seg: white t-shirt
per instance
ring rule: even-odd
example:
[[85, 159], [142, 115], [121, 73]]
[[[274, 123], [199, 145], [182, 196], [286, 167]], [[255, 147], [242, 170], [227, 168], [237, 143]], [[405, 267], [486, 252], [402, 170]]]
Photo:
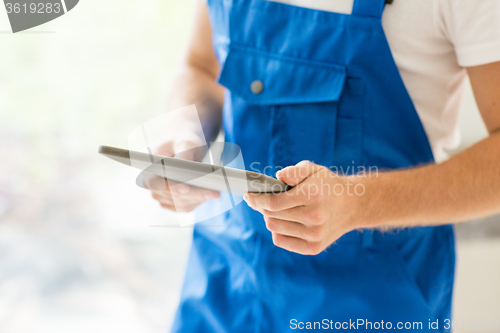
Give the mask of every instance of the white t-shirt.
[[[460, 142], [458, 123], [458, 117], [461, 106], [467, 75], [465, 67], [475, 66], [493, 62], [500, 61], [500, 0], [394, 0], [392, 4], [386, 6], [383, 16], [383, 26], [397, 66], [422, 122], [430, 142], [436, 161], [441, 162], [448, 157], [445, 151], [457, 148]], [[351, 14], [354, 0], [272, 0], [298, 6], [347, 14]]]

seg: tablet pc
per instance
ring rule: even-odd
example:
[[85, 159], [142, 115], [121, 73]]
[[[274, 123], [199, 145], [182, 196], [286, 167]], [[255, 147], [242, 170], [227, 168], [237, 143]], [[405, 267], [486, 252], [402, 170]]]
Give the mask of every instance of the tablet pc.
[[184, 183], [197, 187], [217, 191], [226, 192], [237, 195], [242, 195], [248, 192], [253, 193], [280, 193], [288, 190], [292, 188], [285, 183], [276, 179], [263, 174], [222, 166], [213, 165], [176, 158], [169, 157], [107, 146], [99, 146], [99, 153], [118, 162], [156, 175], [172, 181]]

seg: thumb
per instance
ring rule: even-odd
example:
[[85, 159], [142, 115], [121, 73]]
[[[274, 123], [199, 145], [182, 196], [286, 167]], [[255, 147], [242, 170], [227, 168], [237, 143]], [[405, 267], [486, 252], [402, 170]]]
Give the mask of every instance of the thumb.
[[294, 166], [290, 166], [282, 170], [278, 171], [276, 175], [278, 179], [282, 181], [291, 186], [295, 186], [299, 184], [309, 177], [317, 172], [323, 168], [321, 166], [309, 161], [304, 160], [300, 162]]

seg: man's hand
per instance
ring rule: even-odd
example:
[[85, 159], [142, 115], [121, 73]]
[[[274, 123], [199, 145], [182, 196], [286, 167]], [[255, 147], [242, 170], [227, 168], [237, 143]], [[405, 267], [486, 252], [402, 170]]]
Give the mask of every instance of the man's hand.
[[278, 171], [277, 178], [294, 187], [287, 192], [277, 194], [245, 194], [245, 200], [251, 208], [258, 211], [264, 215], [267, 228], [271, 231], [274, 244], [289, 251], [307, 255], [316, 255], [324, 250], [344, 234], [358, 228], [364, 227], [359, 223], [362, 219], [364, 200], [362, 200], [365, 191], [364, 186], [358, 177], [342, 177], [326, 168], [307, 161], [303, 161], [294, 166]]
[[[207, 4], [203, 1], [197, 1], [193, 28], [188, 43], [187, 51], [173, 79], [170, 96], [169, 109], [174, 110], [189, 105], [196, 104], [199, 118], [193, 123], [193, 119], [181, 119], [170, 119], [171, 128], [165, 129], [165, 133], [170, 133], [170, 137], [155, 153], [166, 156], [171, 156], [198, 161], [202, 159], [204, 151], [196, 148], [204, 145], [205, 140], [198, 139], [204, 136], [208, 142], [214, 141], [220, 131], [222, 119], [222, 107], [224, 99], [224, 89], [215, 82], [219, 72], [219, 65], [213, 49], [212, 34]], [[158, 177], [152, 177], [144, 181], [144, 187], [152, 189], [152, 196], [165, 208], [182, 212], [191, 211], [205, 201], [221, 197], [217, 192], [191, 187], [185, 184], [176, 184]], [[203, 133], [197, 133], [197, 126], [192, 126], [199, 122], [203, 125]]]
[[[171, 210], [181, 212], [190, 212], [203, 202], [217, 198], [220, 198], [220, 193], [218, 192], [193, 187], [186, 184], [178, 183], [164, 179], [154, 175], [146, 176], [143, 184], [145, 188], [151, 189], [151, 194], [153, 198], [159, 202], [162, 207]], [[195, 139], [181, 138], [174, 140], [169, 140], [156, 150], [155, 153], [165, 156], [173, 156], [189, 160], [200, 160], [203, 155], [204, 149], [200, 148], [200, 141]]]

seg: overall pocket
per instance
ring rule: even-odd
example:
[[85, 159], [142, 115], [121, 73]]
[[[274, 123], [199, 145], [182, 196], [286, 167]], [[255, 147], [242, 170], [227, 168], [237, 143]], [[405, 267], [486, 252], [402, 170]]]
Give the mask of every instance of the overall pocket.
[[[351, 82], [351, 78], [347, 78], [347, 70], [345, 66], [274, 54], [241, 45], [231, 44], [218, 81], [245, 103], [239, 103], [237, 112], [255, 112], [255, 106], [267, 112], [260, 128], [255, 128], [256, 136], [262, 131], [266, 131], [268, 155], [268, 161], [272, 174], [281, 168], [306, 160], [331, 168], [336, 166], [336, 164], [359, 163], [361, 158], [361, 143], [362, 125], [361, 120], [350, 117], [340, 117], [343, 111], [338, 106], [346, 103], [342, 101], [344, 89], [346, 82]], [[234, 124], [235, 129], [246, 124]], [[340, 139], [347, 144], [339, 144]], [[258, 144], [257, 137], [254, 144]]]

